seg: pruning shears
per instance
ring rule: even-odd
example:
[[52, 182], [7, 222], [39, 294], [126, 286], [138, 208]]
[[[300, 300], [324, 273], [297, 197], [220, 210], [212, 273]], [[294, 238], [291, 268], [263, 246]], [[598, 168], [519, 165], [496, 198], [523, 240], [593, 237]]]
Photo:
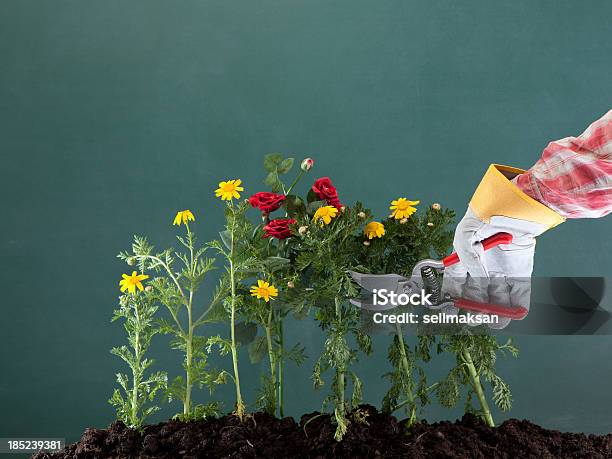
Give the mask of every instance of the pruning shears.
[[[528, 313], [528, 309], [523, 306], [508, 307], [503, 305], [488, 303], [483, 303], [463, 298], [442, 297], [438, 275], [443, 273], [444, 269], [455, 264], [460, 261], [458, 254], [454, 252], [441, 260], [425, 259], [415, 264], [410, 278], [395, 274], [385, 274], [379, 275], [360, 273], [351, 271], [350, 273], [354, 281], [366, 291], [371, 292], [384, 289], [390, 292], [409, 295], [426, 290], [430, 292], [434, 304], [432, 308], [437, 309], [451, 304], [460, 309], [472, 312], [495, 315], [515, 320], [522, 320]], [[501, 231], [481, 241], [485, 251], [502, 244], [508, 244], [512, 242], [512, 235]], [[363, 301], [351, 298], [351, 303], [363, 309], [380, 310], [394, 308], [395, 304], [382, 307], [375, 305], [370, 301]]]

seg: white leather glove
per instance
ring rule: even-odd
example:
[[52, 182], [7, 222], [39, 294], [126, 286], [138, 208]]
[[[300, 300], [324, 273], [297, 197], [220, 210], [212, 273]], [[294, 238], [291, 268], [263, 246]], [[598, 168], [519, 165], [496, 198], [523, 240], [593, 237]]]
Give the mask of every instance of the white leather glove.
[[[469, 207], [467, 212], [457, 227], [453, 244], [455, 250], [459, 256], [460, 262], [446, 268], [444, 272], [442, 292], [454, 298], [463, 298], [481, 303], [498, 305], [510, 308], [522, 306], [528, 310], [530, 305], [531, 285], [530, 279], [533, 269], [533, 262], [536, 242], [534, 238], [548, 228], [541, 224], [513, 218], [498, 216], [492, 216], [489, 223], [481, 221]], [[495, 246], [486, 251], [480, 242], [488, 237], [501, 232], [509, 233], [513, 236], [512, 243]], [[509, 324], [512, 319], [499, 317], [499, 322], [490, 328], [503, 328]], [[456, 313], [457, 309], [447, 304], [445, 313]]]
[[[465, 277], [467, 273], [476, 278], [487, 278], [491, 276], [522, 277], [530, 277], [533, 269], [533, 260], [536, 242], [535, 237], [547, 230], [546, 226], [538, 223], [502, 216], [492, 216], [489, 223], [480, 220], [469, 207], [467, 212], [456, 228], [453, 244], [455, 250], [459, 256], [461, 262], [448, 268], [444, 274], [454, 277]], [[511, 234], [513, 239], [511, 244], [501, 244], [485, 252], [480, 241], [499, 232], [506, 232]]]

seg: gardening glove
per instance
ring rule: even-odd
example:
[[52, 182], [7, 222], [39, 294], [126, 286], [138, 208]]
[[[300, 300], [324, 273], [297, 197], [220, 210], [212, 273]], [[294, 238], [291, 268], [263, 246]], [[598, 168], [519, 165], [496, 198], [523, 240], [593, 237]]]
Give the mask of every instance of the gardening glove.
[[[519, 276], [530, 276], [533, 268], [533, 256], [536, 236], [561, 223], [567, 218], [594, 218], [604, 216], [612, 212], [612, 109], [601, 118], [593, 123], [578, 137], [568, 137], [549, 143], [538, 162], [527, 171], [507, 166], [491, 165], [484, 176], [472, 198], [465, 216], [457, 227], [453, 245], [463, 263], [452, 270], [459, 276], [469, 273], [473, 277], [488, 277], [492, 275]], [[485, 256], [479, 240], [499, 231], [509, 232], [514, 238], [512, 244], [498, 246]]]
[[[477, 189], [469, 205], [467, 212], [456, 228], [453, 244], [461, 262], [445, 269], [442, 289], [443, 293], [453, 298], [463, 298], [481, 303], [489, 303], [512, 308], [522, 306], [529, 310], [531, 286], [530, 279], [533, 269], [533, 261], [536, 243], [535, 237], [565, 220], [559, 214], [524, 193], [511, 181], [521, 170], [498, 165], [491, 165]], [[512, 243], [502, 244], [485, 251], [480, 241], [499, 232], [506, 232], [512, 234]], [[499, 316], [499, 328], [506, 327], [511, 320]]]
[[[530, 277], [533, 269], [533, 257], [535, 249], [535, 237], [566, 220], [561, 215], [525, 194], [510, 180], [522, 171], [513, 168], [497, 165], [491, 165], [474, 194], [465, 215], [456, 228], [453, 244], [461, 262], [448, 268], [444, 275], [452, 277], [465, 277], [468, 273], [472, 277], [485, 279], [491, 276]], [[506, 232], [511, 234], [513, 238], [511, 244], [501, 244], [485, 252], [480, 241], [499, 232]]]
[[481, 304], [483, 309], [488, 308], [492, 312], [478, 312], [473, 309], [467, 309], [473, 316], [493, 315], [497, 316], [497, 322], [487, 323], [488, 327], [495, 329], [502, 329], [506, 327], [514, 320], [522, 320], [529, 311], [531, 296], [531, 277], [516, 277], [494, 276], [487, 278], [476, 278], [469, 275], [462, 277], [450, 277], [449, 273], [445, 271], [443, 280], [442, 293], [445, 300], [437, 307], [447, 314], [458, 314], [462, 306], [460, 300], [467, 300]]
[[[612, 110], [592, 124], [578, 138], [570, 137], [549, 143], [538, 162], [529, 171], [494, 164], [490, 166], [473, 196], [466, 213], [456, 229], [453, 245], [462, 262], [445, 269], [443, 288], [452, 296], [463, 295], [476, 301], [488, 300], [495, 304], [505, 300], [510, 305], [529, 307], [530, 278], [532, 273], [536, 236], [570, 218], [591, 218], [600, 217], [612, 213]], [[497, 232], [509, 232], [513, 237], [512, 243], [498, 246], [485, 252], [480, 241]], [[505, 278], [506, 289], [503, 282], [490, 282], [495, 277]]]

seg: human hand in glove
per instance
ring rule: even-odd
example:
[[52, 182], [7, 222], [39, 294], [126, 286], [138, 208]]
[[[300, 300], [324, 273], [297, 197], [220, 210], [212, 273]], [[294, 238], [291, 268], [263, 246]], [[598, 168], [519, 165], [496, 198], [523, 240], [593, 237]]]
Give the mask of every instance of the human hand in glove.
[[[490, 166], [473, 196], [465, 215], [457, 227], [453, 244], [462, 263], [445, 272], [445, 276], [464, 277], [468, 274], [473, 277], [487, 278], [491, 276], [500, 276], [522, 278], [531, 276], [536, 236], [570, 218], [593, 218], [605, 216], [612, 211], [612, 110], [591, 125], [578, 137], [569, 137], [550, 143], [544, 151], [540, 160], [528, 171], [494, 164]], [[485, 253], [479, 241], [498, 232], [508, 232], [514, 237], [511, 244], [501, 245]]]
[[[461, 262], [446, 269], [444, 275], [443, 292], [453, 297], [461, 297], [483, 303], [492, 303], [513, 307], [522, 306], [529, 309], [531, 277], [537, 236], [563, 222], [567, 218], [593, 218], [605, 216], [612, 211], [612, 110], [589, 126], [585, 132], [577, 138], [569, 137], [550, 143], [544, 151], [540, 160], [527, 171], [495, 164], [490, 166], [473, 196], [465, 215], [456, 228], [453, 244]], [[480, 241], [498, 232], [507, 232], [513, 236], [511, 243], [499, 245], [485, 252]], [[499, 328], [508, 325], [506, 319]]]

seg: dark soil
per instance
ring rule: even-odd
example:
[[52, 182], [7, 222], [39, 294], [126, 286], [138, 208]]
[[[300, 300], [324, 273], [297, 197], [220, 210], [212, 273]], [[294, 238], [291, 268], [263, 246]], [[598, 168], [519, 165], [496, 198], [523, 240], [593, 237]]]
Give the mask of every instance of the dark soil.
[[38, 453], [36, 459], [93, 458], [222, 458], [228, 457], [247, 458], [361, 458], [386, 457], [433, 458], [612, 458], [612, 435], [589, 435], [578, 433], [564, 433], [545, 429], [528, 421], [512, 419], [495, 428], [488, 428], [472, 415], [465, 415], [459, 422], [421, 423], [415, 426], [407, 433], [404, 424], [392, 416], [378, 412], [374, 407], [365, 405], [360, 409], [367, 414], [364, 422], [358, 422], [354, 416], [344, 440], [338, 443], [333, 438], [335, 428], [329, 415], [309, 414], [302, 416], [299, 425], [291, 418], [278, 419], [263, 413], [256, 413], [241, 423], [233, 414], [216, 419], [188, 423], [172, 421], [145, 427], [142, 433], [135, 432], [120, 422], [115, 422], [106, 430], [90, 428], [86, 430], [80, 441], [54, 454]]

